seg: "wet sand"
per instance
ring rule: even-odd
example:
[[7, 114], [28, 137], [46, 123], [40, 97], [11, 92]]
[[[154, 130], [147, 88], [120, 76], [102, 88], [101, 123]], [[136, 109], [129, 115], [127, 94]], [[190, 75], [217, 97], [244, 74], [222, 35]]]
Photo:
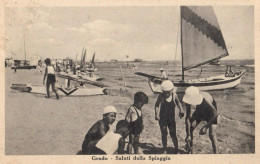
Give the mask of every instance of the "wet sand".
[[[40, 95], [15, 91], [10, 89], [10, 85], [14, 83], [21, 83], [42, 84], [43, 74], [34, 70], [17, 70], [17, 74], [9, 68], [6, 69], [5, 102], [5, 155], [76, 155], [81, 149], [81, 145], [85, 135], [90, 127], [97, 121], [102, 118], [102, 112], [104, 107], [108, 105], [112, 105], [116, 107], [118, 112], [116, 121], [123, 119], [129, 106], [133, 103], [133, 96], [136, 91], [144, 91], [149, 97], [149, 103], [143, 107], [144, 124], [145, 126], [140, 138], [140, 147], [144, 154], [160, 154], [162, 146], [160, 129], [158, 123], [154, 118], [154, 106], [157, 96], [150, 91], [146, 79], [134, 75], [135, 70], [123, 68], [128, 91], [125, 91], [123, 83], [120, 77], [119, 65], [115, 66], [107, 62], [106, 66], [100, 68], [100, 76], [105, 78], [104, 83], [108, 84], [108, 95], [81, 97], [68, 97], [64, 96], [57, 100], [53, 94], [50, 99], [46, 99], [44, 95]], [[218, 127], [217, 131], [219, 144], [219, 151], [224, 154], [231, 153], [255, 153], [255, 136], [254, 113], [248, 117], [248, 122], [242, 122], [226, 116], [220, 110], [220, 114], [218, 122]], [[208, 154], [213, 152], [208, 135], [200, 136], [197, 134], [204, 123], [201, 123], [194, 132], [194, 153], [199, 154]], [[184, 118], [180, 119], [176, 116], [177, 128], [177, 134], [180, 152], [185, 154], [185, 144], [184, 140], [186, 136]], [[217, 98], [218, 108], [228, 110], [230, 104], [221, 102]], [[174, 153], [173, 143], [168, 135], [168, 141], [169, 153]], [[243, 111], [236, 114], [243, 118]], [[116, 122], [111, 127], [112, 131], [115, 128]]]

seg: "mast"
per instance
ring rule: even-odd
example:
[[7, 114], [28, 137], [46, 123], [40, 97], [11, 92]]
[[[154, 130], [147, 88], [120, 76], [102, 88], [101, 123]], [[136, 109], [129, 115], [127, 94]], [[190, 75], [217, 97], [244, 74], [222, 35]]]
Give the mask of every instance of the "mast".
[[183, 7], [181, 5], [180, 10], [180, 19], [181, 23], [180, 21], [181, 25], [181, 50], [182, 64], [182, 80], [184, 80], [184, 72], [183, 59], [183, 46], [182, 33], [182, 11]]

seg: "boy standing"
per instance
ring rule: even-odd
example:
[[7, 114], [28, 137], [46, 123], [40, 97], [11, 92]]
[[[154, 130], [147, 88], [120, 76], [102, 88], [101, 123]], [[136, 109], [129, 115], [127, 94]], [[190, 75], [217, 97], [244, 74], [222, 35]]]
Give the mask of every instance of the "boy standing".
[[[192, 149], [193, 143], [193, 132], [197, 125], [202, 121], [206, 121], [207, 123], [206, 125], [202, 127], [199, 133], [201, 135], [207, 134], [206, 133], [208, 128], [209, 130], [209, 137], [212, 143], [213, 151], [216, 154], [218, 154], [217, 141], [216, 129], [217, 127], [217, 119], [218, 115], [217, 112], [217, 108], [215, 100], [211, 97], [211, 95], [206, 92], [200, 92], [198, 88], [196, 87], [190, 86], [192, 87], [188, 87], [185, 91], [185, 94], [183, 98], [183, 102], [186, 104], [186, 108], [187, 112], [185, 121], [186, 123], [186, 133], [187, 135], [185, 140], [189, 146], [190, 148], [190, 153], [193, 153]], [[195, 112], [194, 112], [191, 117], [191, 109], [195, 109]], [[195, 124], [194, 123], [193, 125], [194, 121], [196, 121]]]
[[127, 112], [125, 119], [129, 124], [130, 122], [130, 132], [129, 137], [128, 152], [129, 154], [132, 153], [132, 148], [134, 148], [134, 152], [135, 154], [139, 154], [138, 148], [139, 144], [139, 138], [144, 126], [143, 124], [142, 109], [143, 105], [148, 103], [148, 97], [145, 93], [141, 92], [137, 92], [134, 96], [134, 104], [130, 106], [130, 107]]
[[108, 106], [104, 108], [103, 117], [103, 119], [96, 122], [90, 129], [86, 135], [82, 145], [82, 150], [83, 154], [91, 154], [94, 147], [103, 136], [108, 132], [110, 128], [109, 125], [113, 124], [116, 118], [117, 111], [115, 107], [112, 106]]
[[52, 87], [52, 91], [56, 94], [56, 98], [59, 99], [59, 95], [56, 90], [55, 88], [56, 78], [54, 67], [51, 65], [51, 61], [50, 58], [49, 58], [45, 59], [45, 61], [46, 66], [43, 82], [44, 86], [45, 84], [45, 80], [47, 76], [46, 87], [47, 95], [44, 97], [49, 98], [50, 98], [50, 95], [49, 90], [50, 84]]
[[166, 80], [162, 82], [161, 86], [163, 93], [159, 95], [155, 104], [155, 120], [158, 120], [159, 122], [162, 138], [163, 150], [163, 154], [167, 154], [167, 137], [168, 133], [167, 128], [168, 128], [175, 148], [178, 154], [178, 142], [176, 134], [175, 110], [176, 105], [178, 106], [179, 110], [179, 116], [181, 119], [184, 115], [182, 107], [177, 95], [175, 92], [175, 89], [173, 84], [170, 80]]

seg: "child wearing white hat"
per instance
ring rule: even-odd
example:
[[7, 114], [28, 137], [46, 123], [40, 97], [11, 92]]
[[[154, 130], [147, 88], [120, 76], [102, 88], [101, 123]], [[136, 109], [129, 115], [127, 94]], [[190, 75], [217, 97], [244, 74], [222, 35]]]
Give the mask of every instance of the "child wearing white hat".
[[104, 108], [103, 115], [103, 119], [96, 122], [89, 130], [86, 135], [82, 145], [82, 153], [85, 154], [103, 154], [103, 152], [102, 151], [98, 152], [98, 151], [93, 152], [95, 146], [102, 137], [108, 132], [110, 128], [109, 125], [113, 124], [116, 118], [117, 111], [115, 107], [113, 106], [108, 106]]
[[[217, 115], [218, 117], [216, 103], [215, 101], [209, 93], [205, 92], [200, 92], [198, 88], [193, 86], [190, 87], [189, 87], [185, 90], [185, 94], [183, 98], [183, 101], [186, 105], [186, 112], [187, 112], [185, 121], [186, 123], [187, 135], [185, 140], [190, 148], [189, 148], [190, 153], [194, 153], [192, 152], [193, 140], [193, 132], [197, 125], [202, 121], [206, 121], [207, 123], [206, 125], [202, 127], [199, 133], [201, 135], [207, 134], [206, 133], [207, 129], [209, 129], [209, 137], [212, 143], [213, 151], [213, 152], [217, 154], [218, 153], [217, 142], [216, 127], [217, 129]], [[193, 113], [191, 117], [191, 109], [195, 109], [194, 113]], [[195, 120], [195, 125], [193, 125], [193, 124]]]
[[168, 133], [167, 128], [168, 128], [175, 148], [177, 153], [179, 152], [178, 149], [178, 142], [176, 134], [175, 110], [176, 105], [179, 109], [179, 116], [181, 119], [184, 115], [182, 107], [177, 95], [175, 92], [175, 89], [173, 84], [170, 80], [166, 80], [162, 82], [161, 87], [163, 93], [159, 95], [155, 104], [155, 119], [159, 121], [160, 128], [162, 137], [163, 151], [164, 154], [168, 153], [167, 152], [167, 135]]

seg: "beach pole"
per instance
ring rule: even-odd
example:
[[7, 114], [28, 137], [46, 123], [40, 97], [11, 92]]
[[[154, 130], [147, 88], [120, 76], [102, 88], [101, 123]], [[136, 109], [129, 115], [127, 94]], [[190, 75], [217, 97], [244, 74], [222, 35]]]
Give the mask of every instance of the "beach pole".
[[124, 82], [124, 86], [126, 91], [127, 91], [126, 84], [126, 82], [125, 82], [123, 74], [121, 65], [120, 64], [121, 75]]

